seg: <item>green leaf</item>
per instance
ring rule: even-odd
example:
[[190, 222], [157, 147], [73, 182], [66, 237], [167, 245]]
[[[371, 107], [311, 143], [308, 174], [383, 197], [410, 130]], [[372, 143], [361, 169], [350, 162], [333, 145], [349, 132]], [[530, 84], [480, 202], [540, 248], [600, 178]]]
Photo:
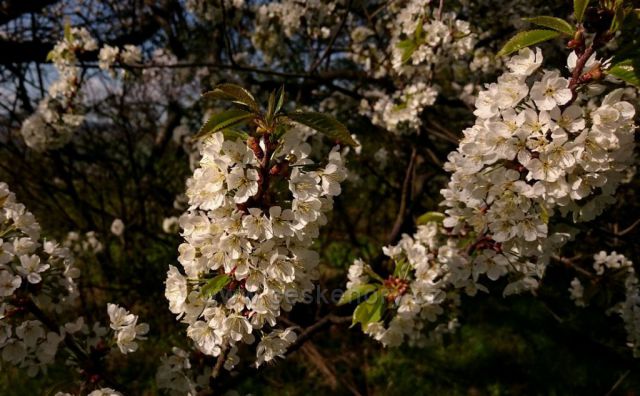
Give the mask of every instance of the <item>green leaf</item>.
[[252, 94], [245, 89], [237, 85], [225, 83], [217, 85], [212, 91], [207, 92], [202, 95], [203, 98], [225, 100], [244, 105], [250, 108], [254, 112], [259, 112], [259, 106]]
[[269, 94], [267, 110], [266, 115], [267, 124], [268, 123], [272, 120], [275, 113], [276, 101], [275, 96], [276, 98], [275, 92], [273, 91]]
[[583, 19], [585, 12], [589, 2], [589, 0], [574, 0], [574, 15], [578, 23], [581, 23]]
[[640, 58], [633, 59], [627, 59], [619, 62], [609, 68], [606, 73], [635, 86], [640, 87]]
[[230, 275], [224, 274], [219, 274], [213, 278], [208, 281], [205, 285], [201, 287], [200, 292], [203, 297], [213, 297], [223, 289], [226, 285], [230, 283], [231, 279]]
[[344, 294], [341, 297], [337, 304], [339, 306], [346, 304], [367, 295], [372, 292], [376, 290], [378, 287], [374, 285], [370, 284], [361, 284], [363, 285], [358, 285], [350, 289], [346, 290]]
[[243, 131], [237, 129], [231, 128], [226, 128], [221, 131], [223, 134], [225, 140], [236, 140], [241, 139], [239, 140], [245, 141], [249, 138], [249, 134]]
[[245, 111], [240, 109], [229, 109], [229, 110], [216, 114], [209, 118], [199, 131], [195, 137], [198, 138], [210, 133], [214, 133], [240, 124], [246, 122], [251, 118], [255, 117], [254, 113]]
[[358, 145], [353, 139], [345, 126], [334, 118], [326, 114], [315, 112], [296, 112], [294, 113], [287, 114], [287, 117], [294, 122], [304, 125], [326, 135], [330, 138], [353, 147], [357, 147]]
[[409, 262], [408, 262], [404, 259], [401, 260], [397, 261], [396, 260], [393, 276], [397, 278], [399, 278], [406, 279], [411, 268], [411, 266]]
[[422, 225], [426, 224], [430, 222], [436, 222], [440, 223], [445, 219], [445, 215], [443, 213], [432, 211], [425, 213], [419, 217], [418, 216], [417, 222], [416, 220], [417, 225]]
[[623, 6], [625, 1], [621, 0], [616, 0], [614, 6], [614, 14], [609, 31], [614, 32], [620, 30], [624, 22], [626, 16], [625, 11]]
[[414, 35], [416, 41], [420, 41], [422, 39], [424, 26], [423, 16], [420, 16], [417, 22], [416, 29]]
[[497, 56], [501, 56], [508, 55], [521, 49], [539, 43], [558, 37], [561, 34], [552, 30], [541, 30], [534, 30], [524, 31], [517, 34], [508, 41], [498, 53]]
[[545, 205], [541, 205], [540, 207], [541, 211], [540, 216], [542, 221], [546, 224], [548, 224], [549, 220], [549, 213]]
[[418, 46], [417, 44], [414, 40], [410, 39], [408, 40], [401, 41], [395, 45], [397, 46], [396, 47], [402, 50], [402, 54], [401, 61], [403, 63], [407, 62], [411, 57], [417, 48]]
[[285, 92], [284, 85], [282, 85], [279, 91], [278, 96], [278, 100], [275, 110], [276, 115], [282, 108], [284, 103], [285, 96]]
[[73, 38], [72, 35], [71, 29], [71, 25], [68, 19], [65, 21], [64, 28], [64, 39], [69, 42], [71, 42]]
[[384, 312], [385, 306], [385, 299], [380, 290], [379, 290], [374, 293], [364, 302], [358, 305], [354, 311], [352, 321], [352, 326], [360, 323], [363, 329], [370, 323], [380, 321]]
[[552, 29], [559, 32], [572, 36], [575, 34], [575, 28], [566, 21], [562, 19], [550, 16], [538, 16], [540, 17], [526, 18], [523, 19], [527, 21], [536, 25], [541, 26]]

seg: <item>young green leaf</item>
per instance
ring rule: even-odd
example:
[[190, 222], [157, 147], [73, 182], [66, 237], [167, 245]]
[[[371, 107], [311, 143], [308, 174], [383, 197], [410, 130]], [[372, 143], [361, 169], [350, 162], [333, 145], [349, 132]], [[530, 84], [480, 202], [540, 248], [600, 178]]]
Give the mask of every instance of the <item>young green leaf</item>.
[[223, 289], [231, 280], [230, 276], [226, 274], [219, 274], [213, 278], [208, 281], [205, 285], [201, 287], [200, 292], [202, 296], [207, 297], [213, 297]]
[[245, 141], [249, 138], [249, 134], [243, 131], [237, 129], [231, 128], [226, 128], [221, 131], [223, 134], [225, 140], [236, 140], [241, 139], [239, 140]]
[[498, 53], [497, 56], [501, 56], [508, 55], [521, 49], [536, 44], [558, 37], [561, 33], [551, 30], [545, 30], [541, 29], [539, 30], [534, 30], [524, 31], [517, 34], [508, 41]]
[[71, 41], [73, 40], [71, 29], [71, 25], [68, 19], [65, 21], [64, 28], [64, 36], [65, 40], [70, 42]]
[[615, 32], [621, 29], [625, 19], [626, 15], [623, 5], [624, 5], [624, 0], [616, 0], [614, 4], [614, 16], [612, 20], [610, 28], [610, 32]]
[[282, 108], [284, 104], [285, 96], [285, 92], [284, 85], [282, 85], [278, 93], [278, 101], [275, 110], [276, 115]]
[[268, 104], [267, 108], [266, 117], [267, 122], [269, 122], [272, 120], [275, 113], [276, 101], [276, 95], [274, 91], [272, 91], [269, 96], [268, 100]]
[[417, 225], [422, 225], [426, 224], [430, 222], [436, 222], [440, 223], [444, 220], [445, 216], [443, 213], [432, 211], [425, 213], [419, 217], [418, 216], [417, 222], [416, 220]]
[[552, 29], [559, 32], [572, 36], [575, 34], [575, 28], [566, 21], [562, 19], [550, 16], [538, 16], [540, 17], [524, 18], [527, 21], [536, 25]]
[[363, 329], [370, 323], [380, 321], [384, 312], [385, 306], [385, 299], [380, 290], [379, 290], [370, 295], [368, 299], [356, 307], [353, 314], [352, 322], [352, 326], [360, 323]]
[[399, 278], [405, 279], [408, 275], [411, 268], [411, 266], [409, 262], [403, 259], [402, 260], [396, 261], [396, 262], [393, 274], [394, 277]]
[[230, 101], [247, 106], [254, 112], [259, 112], [259, 106], [252, 94], [245, 89], [237, 85], [226, 83], [217, 85], [212, 91], [207, 92], [202, 95], [203, 98], [217, 99]]
[[640, 58], [633, 59], [627, 59], [619, 62], [609, 68], [606, 73], [614, 77], [624, 81], [637, 87], [640, 87]]
[[359, 146], [353, 139], [345, 126], [334, 118], [326, 114], [315, 112], [296, 112], [294, 113], [287, 114], [287, 118], [294, 122], [304, 125], [321, 133], [336, 141], [355, 147]]
[[581, 23], [584, 17], [585, 11], [588, 5], [589, 1], [590, 0], [574, 0], [574, 15], [578, 23]]
[[400, 42], [396, 44], [396, 47], [402, 50], [402, 54], [401, 61], [403, 63], [407, 62], [411, 57], [417, 48], [417, 44], [414, 40], [410, 39], [408, 40], [400, 41]]
[[423, 16], [420, 16], [417, 21], [416, 28], [414, 35], [416, 41], [418, 42], [422, 40], [424, 25]]
[[377, 289], [377, 286], [370, 284], [363, 284], [354, 287], [345, 291], [345, 292], [341, 297], [337, 304], [338, 306], [346, 304], [354, 300], [358, 299], [367, 295]]
[[223, 112], [216, 114], [209, 118], [199, 131], [195, 137], [198, 138], [210, 133], [214, 133], [224, 129], [232, 127], [248, 121], [251, 118], [255, 117], [254, 113], [239, 109], [230, 109]]

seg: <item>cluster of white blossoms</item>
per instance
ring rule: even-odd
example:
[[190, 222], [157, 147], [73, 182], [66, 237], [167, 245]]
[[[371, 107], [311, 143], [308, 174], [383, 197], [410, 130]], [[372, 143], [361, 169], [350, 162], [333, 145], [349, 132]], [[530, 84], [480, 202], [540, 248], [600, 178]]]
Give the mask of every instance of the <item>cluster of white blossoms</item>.
[[55, 45], [49, 56], [58, 74], [58, 79], [49, 86], [48, 93], [40, 102], [36, 111], [30, 116], [24, 120], [20, 131], [27, 146], [36, 151], [42, 151], [56, 149], [65, 145], [84, 120], [84, 116], [78, 112], [76, 105], [80, 88], [80, 74], [81, 70], [77, 65], [79, 53], [97, 50], [97, 42], [85, 28], [69, 28], [64, 38]]
[[134, 65], [139, 64], [142, 60], [142, 54], [140, 48], [130, 44], [126, 44], [121, 50], [120, 48], [108, 45], [104, 45], [100, 50], [98, 57], [100, 69], [108, 71], [114, 76], [115, 74], [113, 70], [113, 65], [119, 62], [125, 65]]
[[[27, 146], [32, 149], [40, 152], [57, 149], [68, 143], [74, 133], [81, 125], [85, 118], [80, 105], [81, 83], [81, 69], [78, 65], [80, 53], [98, 51], [98, 43], [85, 28], [66, 28], [64, 36], [54, 47], [47, 57], [51, 60], [59, 77], [49, 86], [47, 95], [40, 101], [35, 112], [23, 121], [20, 132]], [[132, 65], [140, 63], [142, 59], [141, 50], [133, 45], [124, 45], [122, 50], [116, 47], [106, 45], [99, 50], [99, 68], [110, 71], [113, 75], [112, 65], [118, 61], [126, 65]]]
[[59, 345], [64, 337], [64, 333], [59, 333], [47, 328], [40, 320], [30, 320], [26, 314], [29, 304], [35, 304], [46, 312], [58, 313], [73, 302], [77, 294], [77, 288], [73, 280], [79, 276], [79, 271], [74, 265], [74, 260], [68, 249], [61, 247], [54, 241], [40, 240], [41, 229], [34, 216], [20, 203], [16, 202], [15, 196], [9, 189], [6, 183], [0, 182], [0, 348], [3, 361], [25, 369], [31, 377], [41, 371], [46, 371], [47, 366], [53, 363]]
[[[610, 314], [617, 314], [623, 320], [627, 334], [627, 346], [632, 349], [634, 357], [640, 357], [640, 284], [632, 262], [623, 255], [615, 252], [609, 253], [602, 251], [594, 255], [593, 268], [595, 272], [589, 279], [589, 288], [601, 288], [602, 278], [606, 276], [609, 280], [605, 287], [614, 291], [623, 290], [624, 300], [617, 302], [606, 311]], [[589, 301], [585, 299], [585, 287], [577, 276], [571, 281], [570, 296], [577, 306], [582, 307], [589, 305]], [[593, 295], [598, 291], [593, 291], [589, 294]]]
[[138, 348], [138, 344], [135, 340], [146, 340], [144, 336], [149, 332], [149, 326], [145, 323], [137, 324], [138, 316], [131, 313], [125, 309], [114, 304], [109, 303], [107, 306], [107, 310], [110, 320], [110, 327], [114, 332], [114, 337], [121, 353], [125, 354], [136, 351]]
[[[488, 289], [481, 283], [484, 278], [494, 281], [507, 275], [509, 282], [504, 291], [505, 295], [531, 290], [537, 287], [551, 256], [573, 236], [559, 227], [549, 230], [549, 220], [556, 212], [563, 216], [571, 214], [573, 221], [588, 221], [599, 215], [607, 204], [613, 201], [612, 195], [630, 170], [633, 161], [634, 107], [622, 99], [623, 89], [617, 89], [602, 98], [592, 94], [603, 90], [582, 90], [575, 93], [570, 89], [570, 82], [556, 70], [538, 70], [542, 63], [542, 51], [525, 48], [507, 62], [509, 70], [479, 94], [476, 103], [476, 124], [466, 130], [457, 150], [449, 154], [445, 169], [452, 173], [448, 186], [442, 192], [446, 209], [442, 232], [438, 234], [436, 226], [421, 227], [413, 238], [404, 235], [398, 246], [384, 249], [385, 254], [393, 259], [397, 268], [409, 262], [408, 279], [389, 277], [382, 287], [396, 299], [391, 305], [397, 312], [386, 328], [382, 322], [369, 324], [364, 330], [386, 345], [399, 345], [406, 335], [415, 344], [420, 338], [418, 330], [423, 327], [416, 315], [436, 316], [434, 312], [441, 313], [447, 290], [464, 288], [469, 296]], [[628, 280], [628, 302], [620, 312], [628, 327], [637, 326], [638, 316], [636, 281]], [[349, 271], [348, 289], [369, 281], [362, 262], [356, 261]], [[582, 287], [578, 282], [572, 282], [573, 299], [580, 302]], [[593, 56], [587, 63], [585, 71], [597, 67], [598, 62]], [[575, 67], [577, 56], [573, 53], [568, 60], [569, 71]], [[617, 260], [597, 262], [597, 271], [606, 262], [610, 265]], [[440, 234], [447, 236], [442, 241], [435, 238]]]
[[[380, 320], [363, 325], [364, 331], [385, 346], [397, 346], [406, 341], [412, 346], [424, 346], [439, 339], [443, 334], [451, 332], [456, 329], [458, 324], [455, 314], [455, 308], [459, 303], [459, 295], [455, 289], [466, 288], [467, 295], [475, 295], [478, 286], [469, 279], [466, 255], [453, 243], [448, 243], [447, 236], [439, 223], [430, 222], [419, 227], [413, 237], [404, 234], [397, 245], [383, 248], [384, 254], [392, 260], [396, 271], [382, 283], [391, 319], [387, 322]], [[362, 260], [356, 260], [349, 269], [347, 286], [348, 292], [371, 282], [369, 274], [372, 270]]]
[[[257, 349], [257, 364], [278, 357], [294, 338], [291, 331], [267, 330], [274, 327], [281, 312], [290, 310], [295, 303], [302, 302], [315, 285], [319, 255], [309, 247], [319, 233], [319, 227], [327, 222], [325, 213], [332, 209], [333, 197], [341, 193], [340, 183], [347, 177], [342, 156], [336, 147], [329, 153], [326, 166], [314, 165], [309, 156], [312, 147], [304, 142], [295, 128], [283, 135], [277, 147], [265, 137], [252, 147], [240, 140], [225, 140], [222, 133], [215, 133], [203, 142], [200, 166], [186, 184], [190, 208], [179, 220], [185, 242], [179, 248], [179, 259], [186, 276], [171, 265], [166, 282], [166, 295], [172, 312], [188, 324], [187, 334], [202, 352], [216, 357], [226, 350], [225, 368], [231, 369], [237, 361], [236, 342], [254, 343], [256, 330], [262, 330]], [[292, 197], [284, 197], [269, 187], [275, 183], [287, 184]]]
[[[197, 395], [199, 390], [207, 388], [209, 381], [209, 373], [202, 372], [197, 374], [194, 369], [189, 358], [189, 353], [177, 347], [172, 347], [172, 355], [166, 355], [161, 358], [161, 363], [158, 368], [155, 379], [159, 389], [166, 391], [170, 396], [182, 396], [186, 395], [193, 396]], [[208, 372], [211, 368], [205, 368]]]
[[[81, 359], [88, 357], [86, 350], [109, 352], [104, 347], [108, 330], [96, 322], [90, 329], [82, 316], [76, 316], [78, 291], [75, 281], [81, 273], [75, 265], [75, 258], [71, 250], [82, 252], [90, 251], [93, 255], [103, 247], [91, 231], [82, 239], [78, 233], [70, 233], [62, 247], [52, 240], [41, 239], [41, 229], [34, 216], [16, 198], [5, 183], [0, 182], [0, 355], [3, 361], [23, 369], [31, 376], [46, 372], [48, 367], [55, 363], [61, 346], [69, 349], [65, 364], [73, 365], [82, 364]], [[117, 345], [124, 354], [137, 349], [136, 341], [149, 330], [147, 324], [137, 324], [138, 317], [110, 304], [108, 310]]]
[[[387, 52], [377, 49], [375, 42], [366, 39], [374, 34], [367, 28], [355, 29], [352, 36], [352, 60], [361, 63], [377, 77], [391, 76], [396, 85], [396, 91], [390, 95], [381, 91], [372, 91], [367, 93], [361, 104], [361, 113], [371, 118], [373, 123], [395, 133], [414, 133], [422, 124], [420, 116], [425, 108], [434, 104], [439, 92], [440, 88], [432, 83], [435, 74], [439, 66], [463, 57], [471, 51], [476, 42], [476, 35], [472, 33], [468, 22], [456, 19], [455, 13], [443, 13], [435, 7], [430, 6], [430, 0], [410, 0], [402, 2], [394, 2], [389, 7], [389, 12], [383, 15], [388, 18], [386, 26], [392, 36]], [[379, 58], [372, 65], [371, 55]]]
[[[442, 190], [447, 217], [443, 224], [459, 236], [471, 235], [475, 238], [469, 248], [474, 257], [472, 263], [475, 272], [478, 266], [497, 266], [500, 276], [510, 273], [512, 280], [505, 293], [536, 287], [554, 248], [566, 241], [566, 234], [549, 231], [549, 218], [556, 212], [573, 215], [573, 221], [586, 221], [595, 218], [613, 200], [612, 196], [633, 162], [634, 107], [622, 99], [623, 89], [614, 90], [601, 99], [589, 96], [589, 90], [575, 96], [569, 87], [570, 82], [556, 70], [537, 71], [543, 61], [541, 51], [526, 48], [506, 63], [509, 71], [479, 94], [474, 113], [477, 117], [475, 125], [465, 130], [457, 151], [451, 153], [444, 168], [453, 173], [446, 189]], [[575, 67], [576, 57], [573, 53], [568, 60], [569, 71]], [[593, 57], [587, 64], [586, 71], [596, 66], [597, 61]]]
[[338, 25], [341, 11], [336, 15], [337, 3], [347, 4], [342, 0], [335, 1], [317, 0], [311, 0], [303, 2], [292, 0], [281, 0], [262, 3], [258, 3], [254, 6], [255, 18], [255, 25], [251, 37], [251, 41], [254, 47], [260, 51], [265, 63], [271, 63], [275, 55], [281, 57], [286, 54], [286, 49], [283, 43], [284, 39], [289, 39], [298, 34], [318, 39], [328, 39], [332, 32], [331, 28]]
[[70, 231], [62, 243], [65, 248], [67, 248], [73, 253], [75, 257], [99, 254], [104, 250], [104, 246], [98, 238], [96, 231], [89, 231], [83, 234], [75, 231]]

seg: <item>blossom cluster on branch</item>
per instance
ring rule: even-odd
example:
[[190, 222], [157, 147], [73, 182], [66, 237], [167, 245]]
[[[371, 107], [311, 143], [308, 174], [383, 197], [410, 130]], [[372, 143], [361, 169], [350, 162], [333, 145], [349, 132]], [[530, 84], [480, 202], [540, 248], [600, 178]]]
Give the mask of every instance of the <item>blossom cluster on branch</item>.
[[[104, 357], [109, 351], [108, 330], [97, 322], [90, 329], [82, 316], [78, 316], [78, 289], [75, 281], [80, 275], [73, 252], [52, 240], [42, 239], [40, 226], [33, 215], [16, 198], [5, 183], [0, 182], [0, 355], [4, 362], [24, 369], [31, 376], [47, 372], [49, 366], [62, 360], [69, 366], [78, 366], [86, 371], [87, 376], [98, 379], [104, 373], [91, 371], [89, 361], [98, 355]], [[115, 305], [109, 303], [108, 310], [115, 343], [123, 354], [135, 351], [138, 347], [137, 343], [148, 330], [148, 324], [137, 324], [138, 317]], [[80, 250], [102, 248], [93, 233], [87, 233], [88, 245], [82, 246], [77, 235], [69, 237], [65, 246], [79, 246]], [[58, 354], [61, 348], [65, 349], [65, 354]]]
[[[23, 121], [20, 132], [27, 146], [32, 149], [40, 152], [57, 149], [68, 143], [85, 119], [84, 109], [82, 107], [82, 75], [83, 69], [80, 64], [80, 55], [98, 50], [98, 45], [87, 29], [66, 26], [64, 38], [58, 41], [48, 56], [57, 72], [57, 79], [50, 85], [46, 96], [41, 99], [35, 112]], [[99, 51], [99, 67], [115, 75], [112, 68], [114, 63], [119, 62], [126, 65], [138, 64], [142, 60], [141, 49], [133, 45], [125, 45], [122, 50], [105, 44]]]
[[[510, 70], [479, 94], [474, 113], [477, 117], [475, 125], [465, 130], [457, 151], [450, 154], [445, 169], [453, 173], [447, 187], [442, 192], [447, 216], [443, 225], [462, 237], [471, 235], [474, 239], [468, 248], [474, 258], [470, 265], [497, 266], [499, 276], [510, 274], [510, 282], [504, 294], [535, 288], [543, 275], [551, 253], [567, 240], [565, 233], [549, 229], [549, 220], [556, 213], [565, 216], [571, 214], [573, 221], [594, 220], [613, 199], [612, 195], [631, 169], [633, 159], [634, 119], [635, 111], [632, 105], [622, 99], [624, 90], [617, 89], [605, 95], [593, 95], [587, 90], [572, 92], [569, 79], [564, 78], [558, 70], [537, 71], [542, 62], [541, 50], [522, 49], [506, 64]], [[568, 68], [572, 72], [577, 58], [574, 53], [568, 57]], [[594, 55], [588, 68], [594, 67], [597, 62]]]
[[[458, 301], [454, 290], [463, 288], [471, 296], [478, 290], [488, 291], [483, 281], [508, 277], [504, 295], [537, 289], [552, 255], [572, 237], [572, 233], [552, 224], [555, 218], [570, 215], [574, 222], [591, 220], [602, 213], [606, 205], [614, 201], [613, 194], [632, 170], [635, 109], [629, 102], [622, 100], [625, 91], [619, 88], [607, 93], [604, 86], [598, 90], [577, 90], [575, 81], [563, 77], [558, 70], [539, 70], [543, 60], [541, 50], [525, 48], [507, 62], [509, 70], [479, 94], [476, 103], [476, 124], [466, 130], [457, 150], [449, 154], [445, 169], [452, 173], [448, 186], [443, 190], [445, 213], [440, 231], [436, 223], [420, 227], [414, 238], [404, 235], [398, 245], [385, 248], [384, 253], [393, 259], [394, 273], [382, 282], [381, 289], [393, 312], [387, 326], [381, 314], [362, 322], [364, 331], [386, 345], [399, 345], [407, 337], [413, 345], [421, 342], [422, 317], [431, 322], [443, 311], [442, 304]], [[361, 288], [370, 280], [362, 261], [355, 261], [349, 272], [348, 293], [371, 292], [369, 288]], [[633, 316], [637, 309], [631, 303], [621, 312], [629, 328], [638, 321]], [[581, 67], [591, 70], [599, 67], [600, 63], [593, 54]], [[570, 72], [576, 67], [578, 56], [573, 52], [566, 61]], [[632, 302], [638, 291], [631, 287], [627, 292]], [[574, 281], [574, 295], [579, 294], [580, 285]]]
[[[346, 294], [379, 281], [378, 286], [385, 290], [384, 298], [390, 305], [388, 310], [382, 310], [385, 314], [390, 312], [391, 320], [385, 321], [381, 315], [374, 321], [363, 323], [363, 331], [386, 346], [398, 346], [405, 342], [412, 346], [425, 346], [440, 339], [442, 335], [457, 329], [456, 307], [459, 303], [459, 295], [455, 293], [457, 288], [465, 288], [468, 295], [475, 295], [478, 287], [469, 278], [465, 252], [461, 251], [452, 240], [447, 240], [446, 232], [439, 223], [433, 221], [419, 227], [413, 236], [404, 234], [397, 244], [383, 248], [383, 252], [393, 263], [394, 273], [385, 280], [378, 278], [369, 265], [361, 260], [356, 260], [349, 270]], [[376, 302], [367, 300], [362, 304], [370, 304]]]
[[619, 292], [625, 297], [620, 301], [606, 301], [612, 304], [606, 312], [610, 314], [617, 314], [623, 320], [627, 336], [627, 346], [632, 349], [634, 357], [640, 357], [640, 284], [632, 262], [623, 255], [615, 252], [609, 253], [602, 251], [594, 255], [593, 269], [595, 273], [589, 272], [580, 273], [584, 281], [577, 277], [572, 280], [569, 289], [571, 298], [578, 307], [586, 307], [596, 295], [604, 290], [608, 290], [611, 295]]
[[77, 107], [78, 99], [81, 83], [81, 68], [77, 66], [79, 54], [97, 50], [97, 42], [85, 28], [68, 28], [63, 39], [56, 44], [49, 56], [58, 74], [58, 79], [49, 86], [48, 93], [39, 103], [37, 111], [24, 120], [20, 132], [27, 146], [37, 151], [42, 151], [56, 149], [65, 145], [83, 122], [84, 117]]
[[422, 125], [421, 114], [425, 108], [434, 104], [441, 89], [433, 81], [437, 68], [449, 62], [462, 58], [475, 46], [476, 36], [472, 31], [468, 22], [457, 19], [456, 14], [433, 7], [430, 0], [410, 0], [391, 4], [389, 13], [384, 14], [384, 23], [390, 35], [390, 42], [386, 51], [379, 49], [374, 39], [374, 31], [364, 27], [356, 28], [352, 34], [353, 45], [351, 57], [357, 62], [365, 64], [365, 68], [378, 77], [390, 76], [396, 89], [391, 95], [380, 90], [368, 91], [361, 104], [361, 113], [371, 118], [372, 122], [394, 133], [414, 133]]
[[[346, 177], [342, 154], [335, 148], [329, 153], [326, 166], [315, 165], [309, 157], [311, 149], [295, 128], [285, 133], [277, 144], [266, 135], [246, 141], [227, 139], [219, 131], [204, 140], [200, 165], [186, 184], [190, 208], [179, 220], [185, 242], [179, 248], [179, 259], [186, 276], [173, 266], [169, 270], [166, 285], [166, 296], [170, 303], [170, 310], [188, 324], [187, 333], [201, 352], [213, 356], [224, 354], [226, 368], [231, 369], [238, 361], [236, 343], [252, 344], [259, 333], [256, 364], [266, 362], [284, 354], [285, 348], [296, 339], [292, 329], [274, 330], [281, 312], [290, 310], [295, 303], [304, 301], [306, 293], [311, 291], [317, 278], [318, 253], [309, 248], [319, 233], [319, 227], [327, 222], [325, 213], [332, 209], [333, 197], [341, 192], [340, 184]], [[287, 185], [290, 196], [284, 195], [274, 188], [276, 183]]]

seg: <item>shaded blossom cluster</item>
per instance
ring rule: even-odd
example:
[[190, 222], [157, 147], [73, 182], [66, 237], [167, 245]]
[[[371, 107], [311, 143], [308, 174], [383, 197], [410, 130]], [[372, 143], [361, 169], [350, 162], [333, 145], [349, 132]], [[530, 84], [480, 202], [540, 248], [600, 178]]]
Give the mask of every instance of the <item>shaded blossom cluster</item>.
[[[623, 255], [615, 252], [608, 253], [603, 250], [593, 256], [593, 272], [587, 280], [583, 281], [578, 277], [574, 278], [571, 282], [569, 290], [571, 299], [575, 302], [576, 306], [585, 307], [589, 305], [590, 301], [585, 295], [585, 288], [594, 288], [598, 282], [610, 282], [612, 286], [607, 286], [610, 290], [619, 291], [624, 298], [620, 301], [616, 301], [607, 311], [608, 314], [616, 314], [622, 319], [627, 335], [627, 346], [632, 349], [634, 357], [640, 357], [640, 284], [632, 262]], [[590, 291], [590, 295], [594, 295], [595, 291]], [[582, 282], [588, 283], [585, 287]]]
[[476, 41], [476, 36], [471, 30], [469, 22], [457, 19], [456, 13], [448, 12], [444, 13], [436, 7], [432, 6], [430, 0], [410, 0], [392, 3], [384, 21], [390, 36], [390, 41], [387, 50], [381, 50], [373, 39], [375, 31], [364, 27], [357, 27], [352, 34], [352, 57], [356, 62], [361, 63], [376, 77], [391, 77], [396, 89], [392, 94], [379, 90], [367, 92], [367, 99], [363, 99], [361, 105], [361, 113], [371, 118], [372, 122], [394, 133], [414, 133], [422, 126], [421, 114], [425, 108], [434, 104], [441, 89], [433, 81], [436, 70], [439, 66], [463, 57], [471, 51]]
[[55, 45], [49, 56], [58, 74], [58, 79], [49, 86], [48, 93], [40, 102], [37, 111], [24, 120], [20, 132], [27, 146], [36, 151], [52, 150], [63, 146], [70, 140], [73, 134], [80, 126], [84, 120], [84, 116], [77, 108], [78, 96], [80, 88], [80, 78], [81, 68], [77, 66], [79, 53], [94, 51], [98, 48], [96, 41], [85, 28], [70, 28], [63, 39]]
[[[97, 322], [90, 328], [82, 316], [77, 316], [78, 306], [78, 291], [76, 280], [80, 275], [72, 249], [79, 252], [90, 251], [92, 255], [103, 248], [92, 232], [86, 233], [86, 240], [75, 233], [70, 233], [64, 246], [41, 237], [41, 228], [34, 216], [16, 198], [5, 183], [0, 182], [0, 354], [3, 362], [23, 369], [31, 376], [47, 372], [49, 366], [56, 363], [62, 348], [66, 350], [64, 363], [68, 365], [81, 367], [87, 363], [84, 359], [88, 359], [88, 350], [105, 354], [109, 351], [107, 339], [109, 331]], [[123, 354], [137, 350], [137, 343], [148, 330], [147, 324], [137, 324], [138, 317], [110, 303], [107, 311], [111, 319], [111, 327], [114, 331], [114, 342]]]

